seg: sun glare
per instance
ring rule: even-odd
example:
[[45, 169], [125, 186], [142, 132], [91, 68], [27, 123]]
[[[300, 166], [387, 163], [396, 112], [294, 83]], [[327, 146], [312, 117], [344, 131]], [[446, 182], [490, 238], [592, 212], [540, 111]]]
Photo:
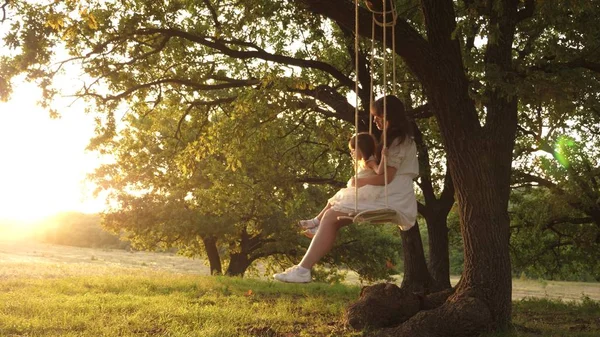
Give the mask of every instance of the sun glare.
[[17, 89], [9, 102], [0, 103], [0, 176], [0, 220], [17, 222], [15, 231], [28, 230], [29, 225], [57, 213], [67, 211], [97, 212], [102, 210], [103, 201], [91, 198], [92, 186], [84, 181], [87, 174], [99, 165], [99, 160], [92, 153], [85, 153], [85, 148], [94, 131], [93, 118], [85, 114], [82, 107], [73, 107], [63, 110], [61, 119], [50, 119], [48, 112], [36, 105], [34, 97], [39, 97], [39, 90], [32, 84], [23, 83], [18, 85]]

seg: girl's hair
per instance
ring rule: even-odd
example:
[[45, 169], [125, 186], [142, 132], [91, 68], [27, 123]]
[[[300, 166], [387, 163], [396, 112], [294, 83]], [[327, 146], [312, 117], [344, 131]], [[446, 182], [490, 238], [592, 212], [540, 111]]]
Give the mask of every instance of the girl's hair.
[[[386, 120], [389, 124], [385, 132], [387, 136], [386, 144], [389, 146], [397, 137], [402, 144], [404, 141], [413, 137], [413, 128], [407, 116], [403, 103], [394, 95], [388, 95], [379, 99], [372, 103], [371, 109], [377, 117], [383, 117], [384, 113], [384, 97], [386, 101], [386, 108], [387, 112], [386, 116]], [[380, 142], [383, 144], [383, 137]]]
[[357, 145], [360, 152], [363, 160], [367, 161], [370, 157], [376, 155], [377, 143], [373, 135], [366, 132], [361, 132], [351, 137], [349, 144], [350, 149], [355, 150], [355, 145]]

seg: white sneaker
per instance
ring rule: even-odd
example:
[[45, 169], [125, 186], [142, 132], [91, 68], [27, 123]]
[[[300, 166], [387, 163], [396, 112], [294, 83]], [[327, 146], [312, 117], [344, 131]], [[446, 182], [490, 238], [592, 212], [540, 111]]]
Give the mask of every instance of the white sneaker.
[[310, 270], [301, 270], [298, 265], [287, 269], [284, 272], [275, 274], [272, 276], [277, 280], [282, 282], [297, 283], [309, 283], [312, 279]]

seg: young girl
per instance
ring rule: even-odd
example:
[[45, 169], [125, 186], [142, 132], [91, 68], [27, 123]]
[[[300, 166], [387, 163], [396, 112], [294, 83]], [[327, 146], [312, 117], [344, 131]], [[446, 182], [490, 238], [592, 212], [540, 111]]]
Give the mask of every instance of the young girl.
[[[349, 142], [349, 148], [353, 159], [358, 161], [358, 168], [355, 175], [358, 179], [376, 175], [384, 174], [383, 159], [378, 165], [376, 155], [377, 147], [375, 137], [367, 132], [362, 132], [352, 137]], [[301, 220], [298, 225], [304, 230], [303, 234], [311, 239], [314, 236], [324, 213], [333, 206], [341, 203], [346, 204], [353, 204], [356, 196], [356, 191], [352, 184], [354, 176], [348, 182], [347, 187], [339, 190], [333, 197], [329, 199], [327, 205], [315, 218], [308, 220]], [[366, 185], [358, 188], [358, 203], [368, 200], [373, 200], [380, 197], [383, 190], [380, 186], [370, 185]]]

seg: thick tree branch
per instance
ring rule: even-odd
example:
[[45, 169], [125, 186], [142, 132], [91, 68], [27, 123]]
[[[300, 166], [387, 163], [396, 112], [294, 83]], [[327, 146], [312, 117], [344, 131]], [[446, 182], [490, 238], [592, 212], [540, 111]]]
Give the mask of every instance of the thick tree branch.
[[172, 28], [168, 29], [160, 29], [148, 29], [140, 30], [134, 33], [136, 35], [143, 35], [160, 34], [170, 36], [179, 37], [205, 46], [216, 50], [230, 57], [240, 59], [260, 59], [288, 65], [319, 70], [329, 74], [343, 85], [354, 91], [354, 82], [336, 68], [329, 64], [324, 62], [312, 60], [299, 59], [291, 57], [269, 53], [261, 49], [253, 50], [238, 50], [228, 47], [228, 43], [235, 43], [239, 45], [245, 45], [247, 46], [252, 45], [246, 42], [242, 43], [232, 40], [230, 41], [218, 39], [206, 36], [198, 35], [193, 34]]
[[298, 93], [315, 98], [329, 106], [337, 113], [339, 118], [350, 123], [354, 123], [354, 115], [355, 111], [354, 107], [348, 102], [347, 98], [338, 93], [337, 91], [330, 87], [325, 85], [321, 85], [314, 88], [306, 88], [302, 89], [298, 88], [288, 88], [288, 91]]
[[545, 187], [549, 189], [554, 190], [560, 194], [565, 194], [565, 191], [559, 188], [558, 185], [551, 181], [538, 176], [533, 175], [529, 173], [523, 172], [515, 172], [515, 176], [518, 178], [521, 178], [520, 181], [529, 182], [534, 182], [541, 186]]
[[427, 37], [433, 47], [448, 52], [452, 49], [452, 52], [460, 52], [460, 49], [457, 49], [458, 44], [458, 40], [452, 38], [452, 34], [456, 27], [455, 15], [454, 10], [454, 5], [452, 0], [421, 0], [425, 23], [427, 29]]
[[[396, 53], [404, 59], [407, 65], [416, 76], [421, 79], [428, 74], [432, 73], [429, 65], [434, 64], [433, 54], [429, 43], [410, 25], [399, 17], [394, 28], [395, 34]], [[334, 21], [340, 26], [351, 31], [355, 31], [355, 9], [353, 1], [341, 0], [294, 0], [298, 3], [305, 6], [308, 10], [316, 14], [324, 16]], [[359, 35], [367, 38], [371, 38], [372, 16], [371, 12], [366, 9], [361, 7], [359, 10]], [[375, 39], [382, 42], [383, 30], [380, 28], [375, 30]], [[392, 48], [391, 29], [389, 27], [386, 33], [389, 38], [387, 40], [388, 48]]]
[[83, 96], [90, 96], [98, 98], [104, 102], [118, 100], [128, 96], [139, 90], [144, 89], [163, 84], [168, 84], [184, 86], [199, 90], [216, 90], [234, 88], [249, 86], [260, 84], [260, 81], [255, 79], [239, 80], [231, 79], [228, 83], [210, 84], [202, 84], [186, 79], [170, 78], [166, 78], [155, 81], [133, 86], [126, 90], [116, 95], [103, 96], [89, 91], [87, 87], [84, 90]]
[[593, 223], [594, 219], [591, 217], [560, 217], [562, 218], [553, 219], [547, 223], [545, 227], [548, 228], [558, 224], [564, 224], [566, 223], [576, 225]]
[[413, 109], [407, 111], [407, 114], [413, 119], [424, 119], [429, 118], [434, 116], [433, 111], [431, 108], [430, 104], [426, 103]]
[[[512, 48], [517, 24], [516, 17], [518, 0], [508, 0], [501, 3], [501, 8], [492, 10], [490, 14], [490, 27], [496, 27], [493, 33], [494, 43], [487, 43], [485, 53], [485, 68], [486, 76], [491, 76], [499, 70], [503, 75], [502, 82], [512, 83], [512, 78], [507, 75], [513, 72]], [[493, 140], [498, 139], [508, 134], [512, 135], [516, 131], [517, 119], [517, 97], [508, 95], [503, 90], [497, 90], [492, 80], [486, 86], [486, 95], [489, 99], [487, 106], [486, 127]]]

